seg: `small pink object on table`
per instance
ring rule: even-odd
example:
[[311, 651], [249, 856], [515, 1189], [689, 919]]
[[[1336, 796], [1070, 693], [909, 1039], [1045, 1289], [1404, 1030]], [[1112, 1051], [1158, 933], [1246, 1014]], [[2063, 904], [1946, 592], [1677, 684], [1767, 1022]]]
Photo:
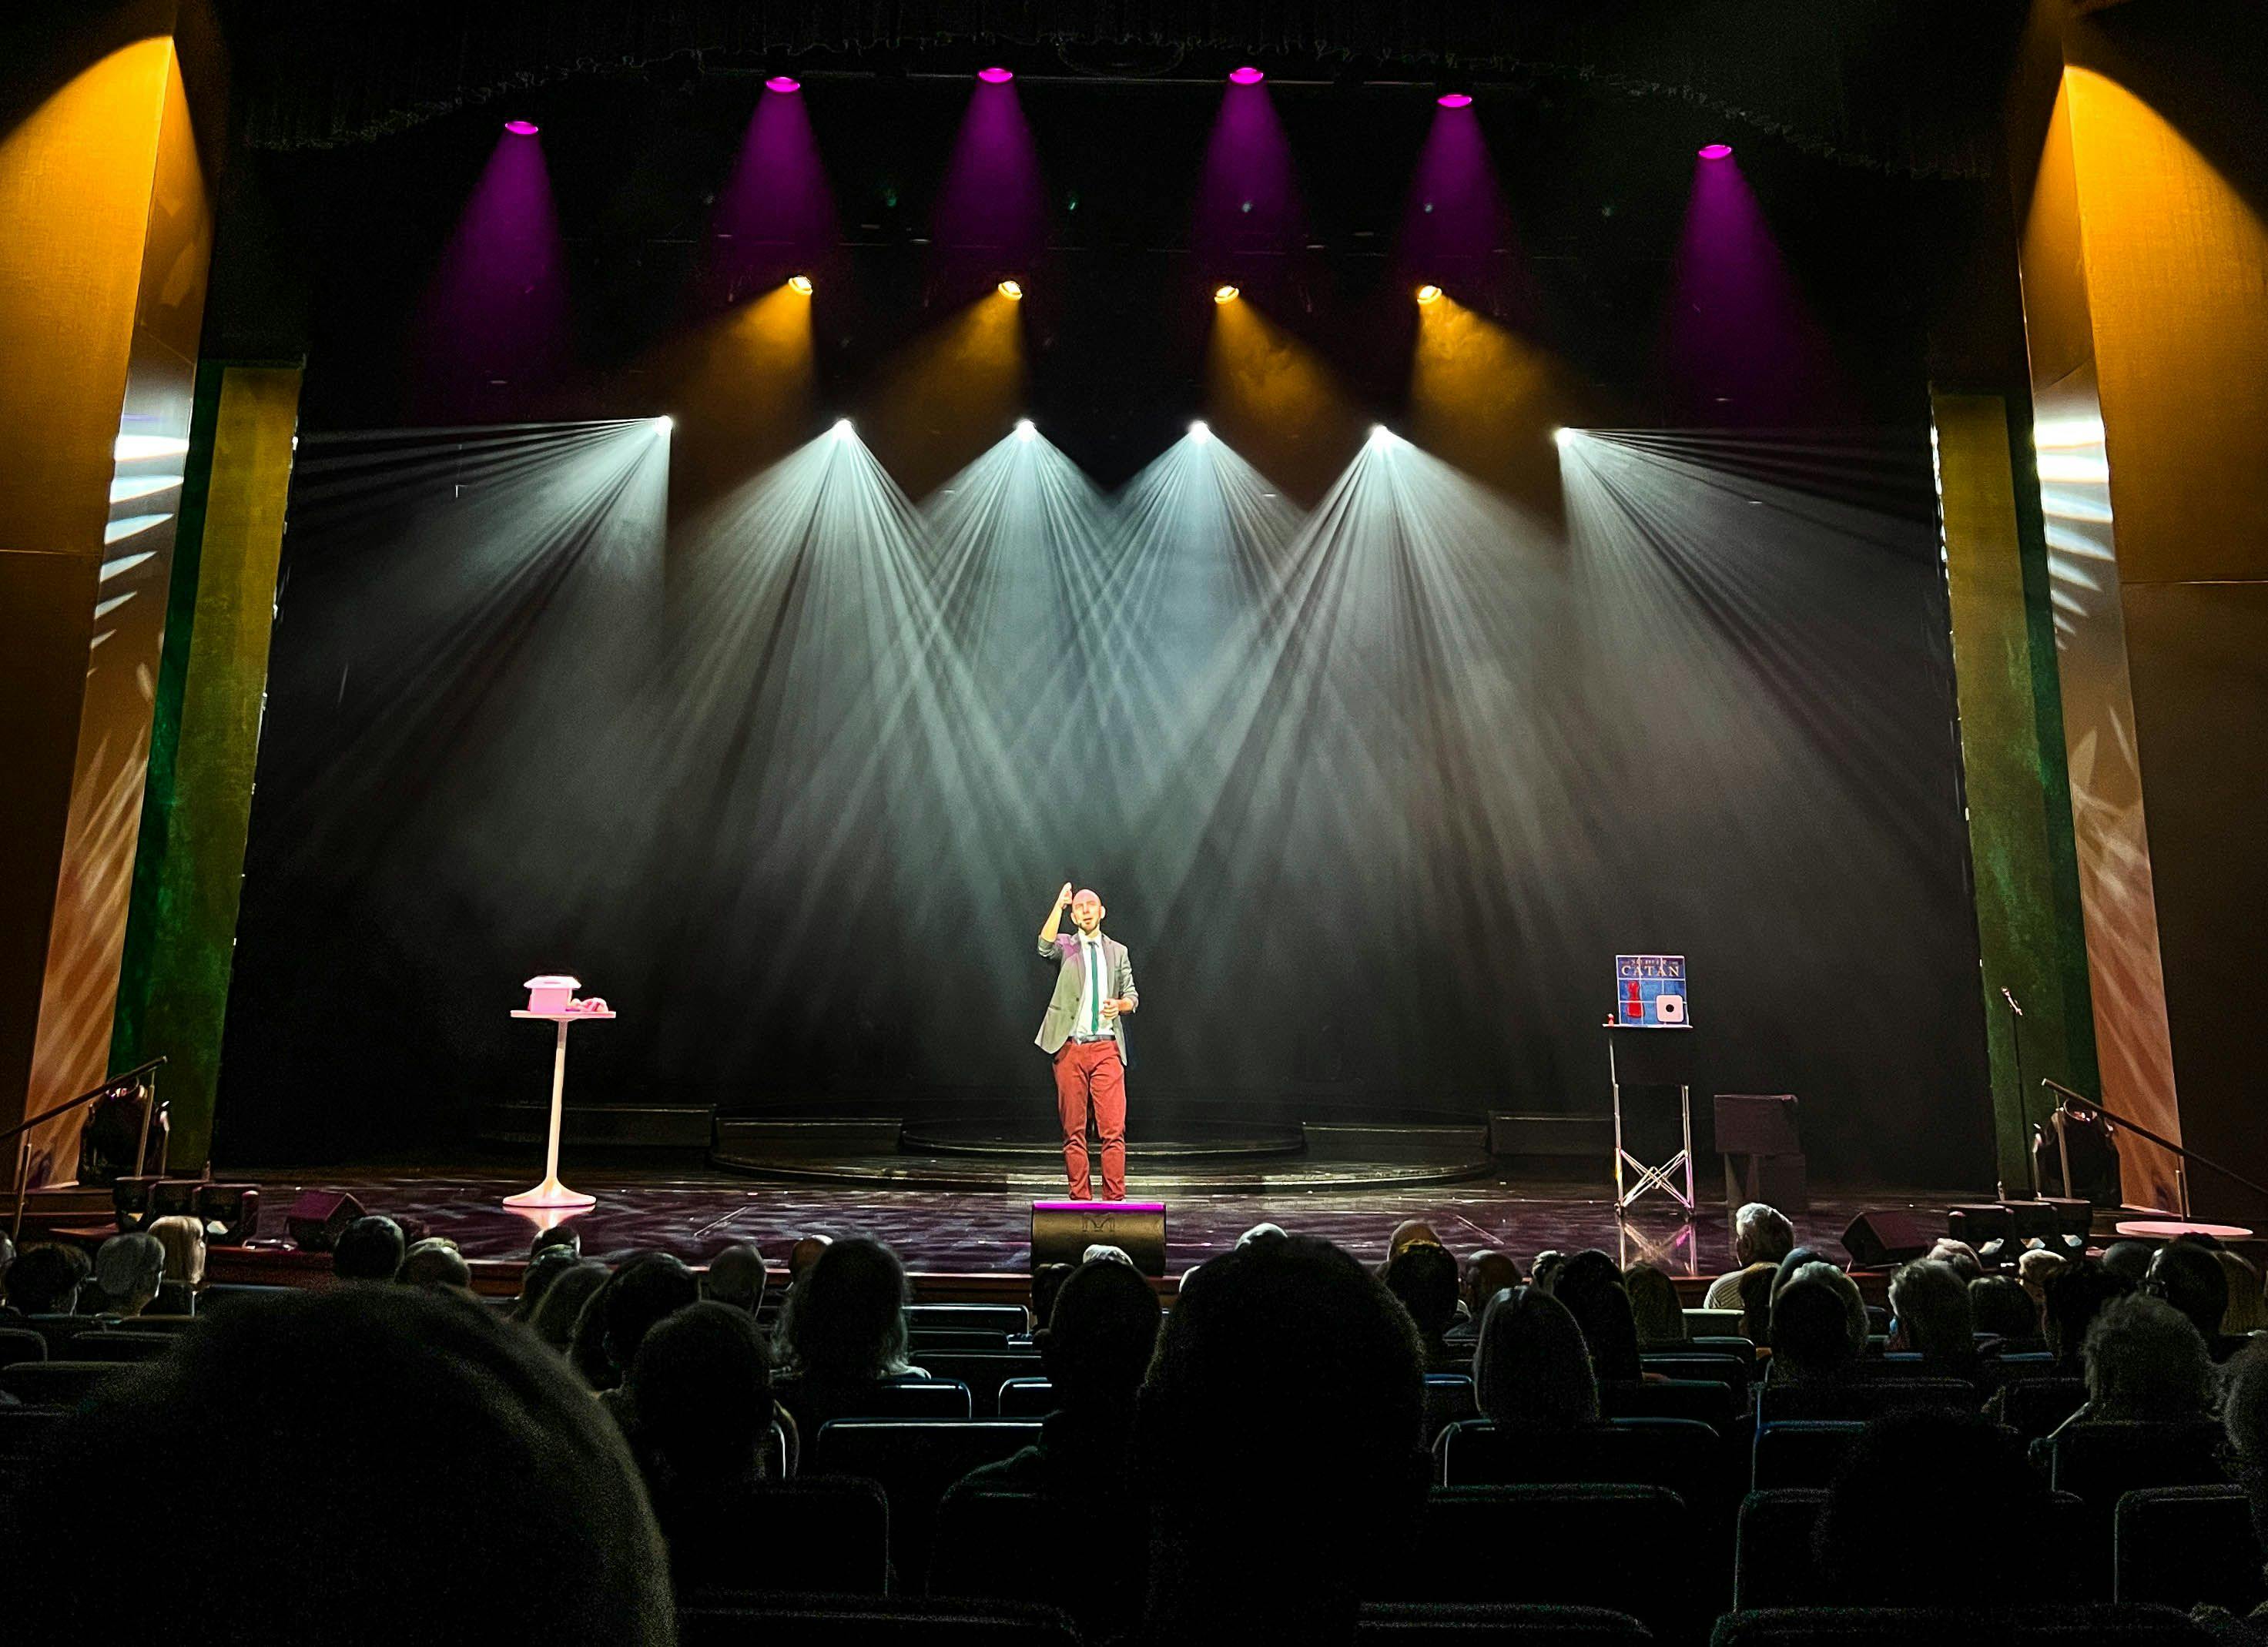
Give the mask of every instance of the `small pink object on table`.
[[585, 1210], [595, 1205], [595, 1197], [568, 1188], [558, 1178], [558, 1162], [563, 1123], [564, 1066], [568, 1028], [572, 1023], [591, 1019], [610, 1019], [616, 1016], [600, 996], [580, 1001], [573, 996], [580, 981], [565, 974], [544, 974], [527, 980], [528, 1008], [512, 1011], [512, 1018], [543, 1019], [557, 1025], [547, 1150], [547, 1175], [538, 1186], [504, 1199], [504, 1206], [527, 1212]]
[[2254, 1233], [2250, 1229], [2241, 1226], [2171, 1218], [2166, 1219], [2134, 1219], [2119, 1221], [2114, 1225], [2117, 1235], [2136, 1239], [2169, 1240], [2183, 1235], [2209, 1235], [2225, 1243], [2249, 1241]]

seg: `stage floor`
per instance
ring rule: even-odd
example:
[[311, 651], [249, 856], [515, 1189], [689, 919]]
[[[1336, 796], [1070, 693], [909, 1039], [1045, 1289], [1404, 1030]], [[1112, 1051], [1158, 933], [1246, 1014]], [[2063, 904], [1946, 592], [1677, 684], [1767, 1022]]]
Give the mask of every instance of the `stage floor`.
[[[757, 1182], [710, 1170], [615, 1165], [562, 1172], [571, 1187], [598, 1197], [598, 1206], [575, 1218], [585, 1254], [613, 1262], [641, 1250], [660, 1249], [697, 1264], [730, 1242], [755, 1239], [777, 1266], [798, 1236], [868, 1234], [887, 1241], [916, 1272], [1020, 1274], [1027, 1269], [1030, 1194]], [[1168, 1270], [1177, 1272], [1228, 1247], [1243, 1230], [1263, 1220], [1333, 1240], [1367, 1261], [1381, 1259], [1391, 1231], [1403, 1218], [1425, 1218], [1459, 1254], [1498, 1247], [1527, 1263], [1539, 1249], [1601, 1247], [1626, 1264], [1647, 1259], [1676, 1276], [1713, 1276], [1732, 1267], [1727, 1207], [1705, 1199], [1689, 1224], [1666, 1198], [1650, 1195], [1619, 1219], [1608, 1187], [1494, 1177], [1448, 1186], [1336, 1191], [1326, 1187], [1278, 1193], [1167, 1194]], [[538, 1224], [499, 1203], [533, 1180], [529, 1173], [476, 1170], [328, 1169], [226, 1175], [262, 1186], [261, 1246], [229, 1265], [283, 1256], [284, 1213], [301, 1189], [347, 1191], [368, 1211], [409, 1217], [457, 1242], [470, 1260], [515, 1265], [526, 1254]], [[1800, 1236], [1841, 1259], [1840, 1232], [1861, 1207], [1941, 1207], [1975, 1193], [1848, 1189], [1816, 1194], [1811, 1210], [1793, 1216]], [[1129, 1183], [1130, 1196], [1145, 1195], [1139, 1178]]]

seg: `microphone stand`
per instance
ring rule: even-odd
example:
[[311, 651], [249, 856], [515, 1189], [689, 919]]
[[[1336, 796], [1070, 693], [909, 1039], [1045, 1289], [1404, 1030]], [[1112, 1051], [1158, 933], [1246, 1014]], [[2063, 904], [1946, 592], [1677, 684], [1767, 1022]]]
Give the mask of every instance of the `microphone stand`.
[[[2020, 1107], [2026, 1090], [2021, 1036], [2023, 1011], [2013, 994], [2006, 986], [2001, 986], [1999, 993], [2008, 1011]], [[2043, 1197], [2038, 1156], [2027, 1135], [2025, 1151], [2029, 1173], [2032, 1199], [2037, 1200]], [[2065, 1168], [2065, 1195], [2069, 1195], [2069, 1173], [2067, 1160]]]

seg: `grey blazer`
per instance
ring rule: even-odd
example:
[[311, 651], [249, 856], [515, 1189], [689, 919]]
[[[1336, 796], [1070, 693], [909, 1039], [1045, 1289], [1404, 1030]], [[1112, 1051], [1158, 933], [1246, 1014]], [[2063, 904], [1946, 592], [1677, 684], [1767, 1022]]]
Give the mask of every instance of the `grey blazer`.
[[[1071, 1035], [1084, 985], [1084, 970], [1077, 935], [1061, 933], [1037, 946], [1039, 959], [1058, 968], [1054, 989], [1035, 1042], [1052, 1056]], [[1111, 970], [1109, 996], [1139, 1003], [1126, 946], [1103, 934], [1101, 940]], [[1122, 1064], [1131, 1065], [1123, 1013], [1109, 1022]]]

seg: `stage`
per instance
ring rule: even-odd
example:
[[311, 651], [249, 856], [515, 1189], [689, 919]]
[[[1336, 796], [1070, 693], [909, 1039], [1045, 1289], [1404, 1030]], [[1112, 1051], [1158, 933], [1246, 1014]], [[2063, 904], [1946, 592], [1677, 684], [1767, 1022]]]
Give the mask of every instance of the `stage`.
[[[727, 1243], [754, 1239], [779, 1268], [799, 1236], [869, 1234], [887, 1241], [902, 1256], [925, 1296], [1020, 1289], [1028, 1268], [1029, 1202], [1061, 1193], [1060, 1178], [1006, 1192], [748, 1181], [688, 1161], [681, 1167], [622, 1160], [579, 1164], [570, 1155], [561, 1176], [599, 1202], [575, 1219], [585, 1255], [610, 1261], [656, 1248], [699, 1264]], [[1678, 1277], [1710, 1277], [1732, 1267], [1727, 1207], [1705, 1199], [1689, 1224], [1671, 1202], [1652, 1196], [1618, 1220], [1608, 1183], [1556, 1182], [1494, 1173], [1447, 1187], [1167, 1191], [1167, 1269], [1174, 1275], [1230, 1246], [1241, 1232], [1260, 1221], [1329, 1239], [1366, 1261], [1381, 1260], [1392, 1229], [1403, 1218], [1425, 1218], [1460, 1257], [1487, 1246], [1504, 1249], [1526, 1265], [1540, 1249], [1601, 1247], [1624, 1263], [1652, 1261]], [[485, 1164], [473, 1170], [336, 1168], [246, 1175], [262, 1190], [261, 1233], [253, 1247], [213, 1252], [212, 1278], [234, 1281], [284, 1280], [328, 1273], [328, 1258], [298, 1251], [284, 1239], [284, 1210], [306, 1188], [348, 1192], [368, 1211], [416, 1220], [427, 1232], [458, 1241], [484, 1290], [512, 1290], [538, 1224], [500, 1203], [535, 1174]], [[1815, 1195], [1811, 1210], [1793, 1216], [1800, 1237], [1842, 1260], [1838, 1234], [1861, 1207], [1941, 1208], [1962, 1193], [1847, 1188]], [[1130, 1173], [1130, 1196], [1156, 1195], [1158, 1185]]]

